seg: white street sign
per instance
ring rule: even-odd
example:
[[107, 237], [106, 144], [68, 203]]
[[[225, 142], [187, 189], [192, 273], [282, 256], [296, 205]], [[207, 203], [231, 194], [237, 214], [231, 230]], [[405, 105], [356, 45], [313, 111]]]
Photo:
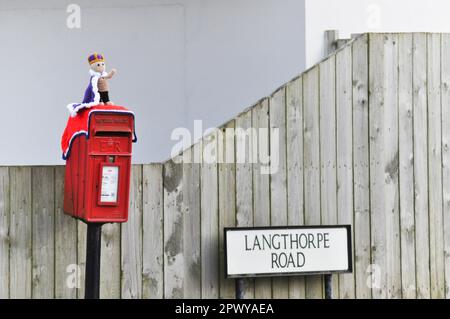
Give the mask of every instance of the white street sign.
[[245, 228], [224, 228], [227, 278], [262, 276], [322, 274], [352, 272], [351, 233], [351, 225], [340, 225], [338, 226], [309, 226], [287, 227]]

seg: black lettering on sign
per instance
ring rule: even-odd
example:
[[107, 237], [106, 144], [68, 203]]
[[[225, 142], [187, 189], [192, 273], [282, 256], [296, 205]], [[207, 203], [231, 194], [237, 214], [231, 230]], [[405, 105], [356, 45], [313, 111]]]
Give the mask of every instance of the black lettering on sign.
[[278, 260], [277, 255], [276, 253], [273, 253], [271, 254], [272, 258], [272, 269], [275, 268], [279, 268], [279, 266], [277, 260]]
[[309, 247], [307, 248], [316, 248], [315, 244], [314, 243], [314, 234], [308, 233], [308, 245]]
[[250, 251], [252, 249], [248, 248], [248, 239], [247, 241], [248, 237], [249, 236], [245, 235], [245, 249], [246, 251]]
[[301, 252], [297, 252], [296, 254], [292, 253], [288, 253], [283, 252], [279, 253], [272, 253], [271, 256], [272, 265], [272, 269], [277, 268], [300, 268], [304, 266], [305, 264], [305, 257], [303, 253]]
[[324, 248], [330, 248], [329, 243], [328, 244], [329, 240], [329, 233], [324, 233]]
[[249, 234], [244, 236], [245, 242], [244, 241], [246, 251], [260, 250], [286, 250], [309, 249], [313, 249], [330, 248], [330, 240], [328, 232], [319, 232], [317, 233], [299, 233], [289, 234], [283, 233], [267, 234], [254, 235], [248, 238]]

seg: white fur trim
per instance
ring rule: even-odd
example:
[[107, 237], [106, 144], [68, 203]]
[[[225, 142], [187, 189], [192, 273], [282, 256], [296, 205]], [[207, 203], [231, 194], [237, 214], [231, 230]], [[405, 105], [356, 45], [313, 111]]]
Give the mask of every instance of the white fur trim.
[[91, 69], [90, 68], [89, 73], [92, 76], [99, 76], [97, 77], [105, 76], [107, 75], [107, 71], [106, 73], [105, 71], [101, 73], [95, 71]]
[[[98, 91], [98, 87], [97, 85], [99, 78], [105, 74], [107, 73], [103, 71], [103, 74], [98, 73], [92, 70], [89, 70], [90, 75], [92, 76], [91, 80], [91, 84], [94, 94], [94, 101], [89, 103], [72, 103], [67, 105], [67, 107], [71, 116], [71, 117], [75, 117], [80, 109], [87, 108], [89, 108], [95, 105], [98, 105], [100, 101], [100, 95]], [[74, 108], [75, 104], [79, 104], [78, 106]]]
[[69, 151], [70, 151], [72, 144], [73, 140], [80, 135], [84, 134], [85, 135], [87, 136], [88, 134], [88, 132], [84, 130], [79, 130], [81, 131], [78, 131], [72, 135], [67, 147], [68, 148], [64, 151], [63, 158], [64, 159], [66, 159]]
[[97, 87], [98, 81], [100, 77], [96, 75], [91, 78], [91, 84], [93, 89], [94, 95], [94, 102], [92, 102], [92, 103], [98, 104], [100, 100], [100, 96], [98, 90], [98, 85]]

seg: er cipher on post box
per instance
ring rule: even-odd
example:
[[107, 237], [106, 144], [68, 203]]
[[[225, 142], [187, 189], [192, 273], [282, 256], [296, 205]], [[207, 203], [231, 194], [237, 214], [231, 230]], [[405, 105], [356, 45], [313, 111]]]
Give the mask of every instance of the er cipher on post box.
[[89, 114], [88, 134], [81, 134], [74, 139], [71, 145], [70, 154], [66, 162], [64, 204], [65, 213], [87, 222], [107, 223], [112, 222], [127, 222], [128, 216], [131, 160], [134, 131], [134, 113], [94, 111]]

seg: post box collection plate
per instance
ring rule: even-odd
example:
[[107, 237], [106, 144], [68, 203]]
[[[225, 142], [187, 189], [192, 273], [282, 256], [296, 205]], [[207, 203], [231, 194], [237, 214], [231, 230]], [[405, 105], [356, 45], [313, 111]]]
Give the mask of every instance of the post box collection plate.
[[99, 194], [99, 205], [118, 205], [118, 196], [117, 191], [118, 193], [119, 175], [119, 166], [115, 165], [102, 163], [100, 173], [101, 171], [101, 184], [100, 182], [101, 188]]

